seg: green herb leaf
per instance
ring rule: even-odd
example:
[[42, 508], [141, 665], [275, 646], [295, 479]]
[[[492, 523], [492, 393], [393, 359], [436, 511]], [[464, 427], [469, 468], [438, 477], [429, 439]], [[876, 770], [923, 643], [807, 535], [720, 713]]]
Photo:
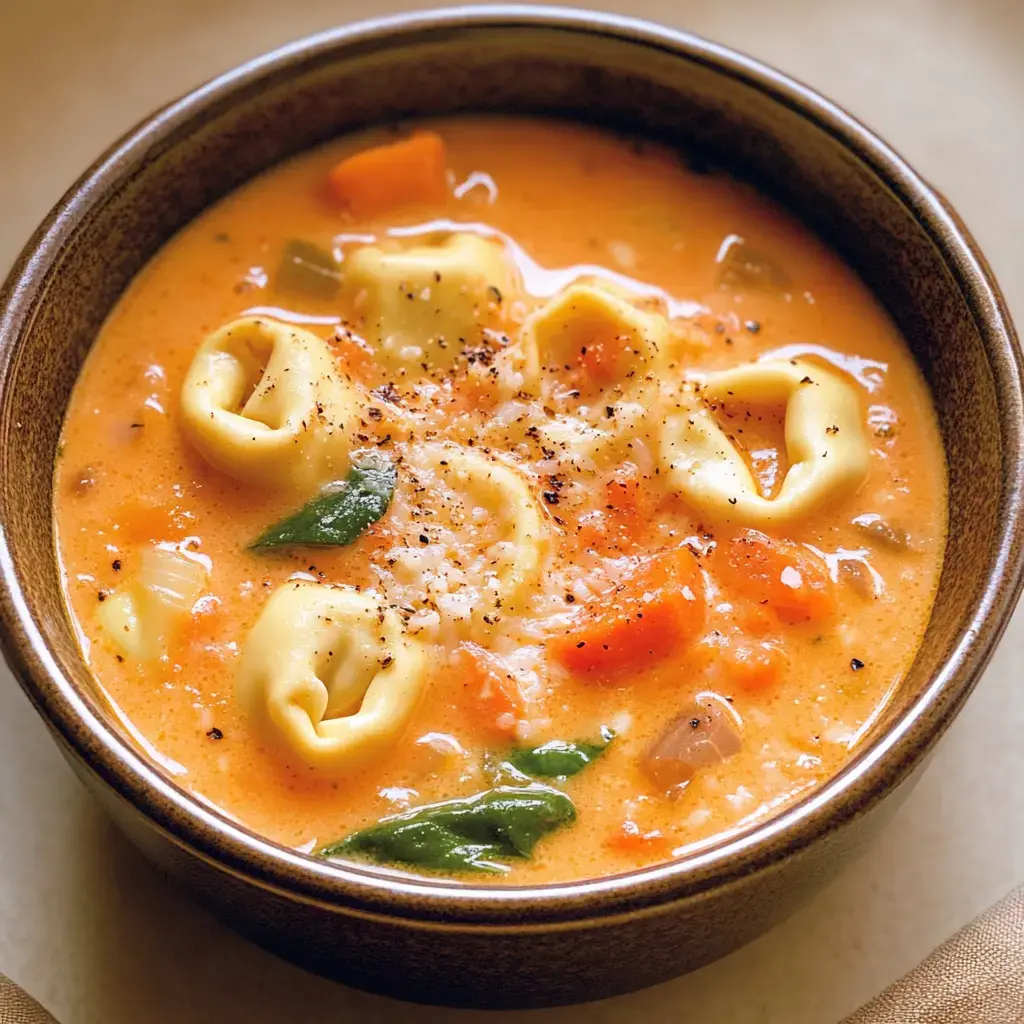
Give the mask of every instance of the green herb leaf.
[[547, 833], [575, 821], [576, 811], [572, 800], [560, 790], [537, 784], [521, 787], [499, 787], [468, 797], [427, 805], [387, 818], [318, 851], [321, 857], [363, 857], [377, 862], [404, 864], [426, 869], [451, 872], [507, 872], [509, 867], [495, 860], [529, 857], [538, 841]]
[[342, 278], [340, 267], [331, 253], [308, 241], [300, 239], [293, 239], [286, 243], [275, 279], [276, 287], [282, 290], [301, 293], [328, 300], [335, 296], [340, 286]]
[[271, 527], [250, 546], [254, 550], [291, 545], [344, 546], [356, 540], [366, 528], [380, 519], [389, 507], [397, 481], [397, 467], [379, 451], [358, 453], [344, 482], [339, 485], [331, 485], [296, 513]]
[[596, 742], [554, 740], [535, 748], [522, 748], [514, 750], [505, 758], [506, 762], [518, 771], [534, 777], [555, 778], [565, 778], [576, 774], [602, 754], [616, 735], [613, 730], [606, 726], [600, 730], [600, 740]]

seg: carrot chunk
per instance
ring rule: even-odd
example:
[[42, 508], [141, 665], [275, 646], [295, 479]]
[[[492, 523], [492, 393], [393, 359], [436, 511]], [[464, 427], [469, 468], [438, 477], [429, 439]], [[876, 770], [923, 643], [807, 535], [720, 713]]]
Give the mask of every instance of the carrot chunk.
[[553, 658], [573, 672], [607, 676], [642, 668], [668, 656], [693, 640], [701, 629], [705, 616], [704, 582], [696, 559], [688, 548], [676, 548], [644, 559], [625, 575], [614, 589], [585, 611], [568, 632], [550, 639], [547, 647]]
[[519, 721], [525, 717], [526, 702], [517, 681], [499, 656], [472, 642], [465, 642], [454, 651], [452, 657], [454, 671], [459, 674], [468, 700], [469, 711], [484, 728], [494, 733], [511, 734]]
[[447, 193], [446, 168], [446, 147], [440, 136], [433, 132], [417, 131], [406, 139], [368, 149], [343, 159], [329, 171], [328, 186], [332, 198], [358, 219], [371, 218], [400, 206], [441, 201]]
[[746, 530], [724, 545], [723, 556], [716, 559], [715, 568], [720, 579], [743, 596], [771, 609], [785, 623], [821, 622], [834, 615], [836, 603], [833, 584], [822, 561], [808, 550], [792, 541], [772, 538], [755, 530]]
[[726, 678], [734, 685], [748, 692], [758, 692], [771, 688], [780, 680], [789, 664], [789, 660], [785, 652], [777, 642], [768, 640], [756, 642], [740, 642], [723, 649], [720, 653]]
[[615, 470], [603, 485], [603, 507], [584, 513], [579, 517], [576, 528], [576, 543], [579, 550], [594, 550], [604, 554], [614, 552], [631, 553], [643, 539], [655, 507], [644, 484], [643, 474], [634, 463], [625, 462]]
[[619, 853], [630, 855], [645, 855], [664, 854], [668, 852], [670, 845], [669, 837], [658, 829], [644, 831], [641, 826], [631, 819], [625, 819], [620, 826], [606, 841], [606, 846]]

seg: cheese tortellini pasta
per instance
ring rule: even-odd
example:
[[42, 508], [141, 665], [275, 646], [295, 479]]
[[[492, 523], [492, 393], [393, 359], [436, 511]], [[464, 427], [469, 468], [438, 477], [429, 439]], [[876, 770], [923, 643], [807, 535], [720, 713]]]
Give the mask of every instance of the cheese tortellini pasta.
[[207, 462], [228, 475], [247, 482], [309, 489], [345, 472], [350, 445], [349, 432], [361, 406], [356, 386], [341, 377], [325, 341], [307, 331], [264, 318], [246, 317], [225, 325], [204, 339], [192, 361], [181, 395], [182, 422], [189, 438]]
[[535, 384], [543, 371], [548, 370], [564, 373], [578, 368], [587, 384], [600, 388], [642, 374], [652, 367], [669, 340], [669, 328], [664, 316], [639, 310], [615, 289], [603, 284], [578, 283], [568, 287], [531, 314], [523, 325], [520, 342], [524, 358], [524, 375], [528, 384]]
[[307, 765], [324, 769], [345, 770], [370, 760], [398, 741], [424, 694], [428, 679], [428, 658], [423, 646], [405, 633], [400, 614], [374, 595], [346, 585], [329, 585], [295, 581], [280, 586], [266, 603], [245, 644], [236, 682], [239, 699], [254, 721], [263, 724]]
[[[416, 461], [433, 472], [435, 480], [449, 496], [445, 513], [457, 544], [462, 539], [476, 564], [475, 575], [481, 578], [479, 587], [484, 599], [476, 604], [483, 613], [497, 609], [511, 610], [522, 604], [539, 583], [549, 543], [546, 516], [526, 479], [519, 470], [498, 459], [458, 445], [433, 443], [423, 446]], [[480, 547], [480, 534], [489, 537], [485, 547]]]
[[[702, 385], [687, 386], [683, 410], [668, 417], [663, 430], [662, 455], [670, 484], [694, 509], [750, 526], [783, 525], [813, 512], [827, 502], [852, 492], [867, 475], [869, 454], [859, 399], [853, 387], [833, 372], [803, 360], [765, 360], [709, 374]], [[790, 466], [776, 497], [764, 498], [747, 463], [717, 421], [707, 403], [727, 403], [731, 401], [785, 406], [785, 444]]]
[[362, 320], [362, 332], [376, 348], [378, 359], [390, 368], [420, 374], [426, 369], [448, 370], [460, 356], [485, 344], [485, 331], [501, 324], [505, 304], [511, 302], [519, 288], [516, 273], [502, 245], [473, 234], [457, 232], [440, 244], [418, 245], [391, 252], [372, 245], [355, 250], [345, 262], [346, 285]]

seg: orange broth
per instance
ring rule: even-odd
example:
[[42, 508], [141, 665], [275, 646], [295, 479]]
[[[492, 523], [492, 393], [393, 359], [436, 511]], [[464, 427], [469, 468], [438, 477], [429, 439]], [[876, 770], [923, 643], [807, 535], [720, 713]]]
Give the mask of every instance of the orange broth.
[[[135, 739], [183, 787], [275, 842], [309, 850], [402, 809], [487, 789], [483, 758], [517, 743], [594, 738], [606, 724], [618, 734], [601, 758], [561, 785], [577, 805], [577, 821], [541, 839], [531, 859], [513, 862], [508, 881], [525, 884], [602, 876], [655, 862], [776, 811], [820, 784], [841, 767], [906, 674], [926, 626], [941, 564], [946, 522], [944, 455], [928, 391], [898, 330], [855, 274], [804, 227], [744, 183], [688, 169], [671, 151], [570, 124], [478, 116], [429, 124], [444, 139], [450, 186], [444, 196], [356, 219], [332, 201], [325, 182], [338, 159], [389, 138], [383, 131], [343, 139], [277, 166], [214, 205], [172, 239], [138, 275], [106, 322], [83, 368], [69, 408], [56, 473], [55, 521], [68, 604], [97, 684]], [[434, 645], [429, 689], [400, 742], [373, 762], [340, 774], [310, 768], [255, 729], [235, 703], [233, 677], [241, 648], [270, 591], [298, 572], [313, 580], [368, 585], [408, 511], [401, 483], [390, 511], [350, 547], [255, 553], [246, 544], [297, 506], [294, 494], [239, 483], [204, 463], [181, 432], [178, 397], [197, 346], [207, 334], [254, 307], [331, 339], [343, 311], [335, 300], [281, 293], [273, 278], [285, 242], [296, 237], [343, 250], [392, 229], [446, 220], [486, 226], [513, 240], [526, 288], [506, 314], [511, 339], [525, 314], [540, 304], [538, 268], [602, 267], [672, 295], [694, 340], [685, 368], [720, 369], [778, 351], [834, 366], [857, 388], [870, 445], [869, 473], [857, 492], [786, 529], [765, 531], [803, 552], [825, 575], [826, 606], [797, 622], [725, 565], [726, 551], [741, 527], [709, 521], [666, 492], [637, 436], [638, 454], [615, 470], [576, 481], [551, 506], [554, 554], [547, 585], [562, 592], [567, 566], [592, 587], [600, 607], [602, 566], [690, 543], [709, 582], [706, 615], [689, 644], [628, 658], [629, 669], [600, 677], [554, 663], [550, 641], [538, 640], [534, 661], [538, 685], [518, 726], [480, 698], [465, 646]], [[211, 568], [207, 591], [163, 658], [151, 663], [126, 658], [97, 625], [99, 603], [128, 580], [145, 545], [183, 543]], [[643, 772], [643, 753], [694, 695], [708, 690], [727, 702], [741, 725], [741, 750], [668, 795]], [[786, 469], [780, 419], [731, 406], [722, 417], [770, 498]], [[494, 403], [457, 378], [439, 408], [421, 401], [424, 430], [464, 444], [492, 428]], [[719, 251], [734, 234], [785, 275], [785, 282], [722, 281]], [[852, 521], [870, 512], [909, 529], [910, 546], [881, 544]], [[366, 354], [337, 345], [338, 358], [373, 386], [388, 379]], [[454, 738], [464, 753], [441, 762], [417, 739], [433, 732]], [[401, 456], [418, 438], [385, 438], [386, 424], [364, 423], [368, 438]], [[507, 446], [522, 459], [538, 492], [552, 488], [534, 452]], [[566, 622], [592, 611], [585, 597], [565, 601]], [[836, 555], [858, 551], [853, 567]]]

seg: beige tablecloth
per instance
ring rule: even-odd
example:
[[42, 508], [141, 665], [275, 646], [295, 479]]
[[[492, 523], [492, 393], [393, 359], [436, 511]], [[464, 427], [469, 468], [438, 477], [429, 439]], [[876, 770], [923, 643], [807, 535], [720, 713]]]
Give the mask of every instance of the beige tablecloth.
[[1020, 887], [941, 946], [919, 966], [847, 1020], [844, 1024], [1024, 1024], [1024, 887]]
[[[1024, 1024], [1024, 885], [948, 940], [921, 964], [842, 1024]], [[10, 980], [0, 974], [0, 1024], [56, 1024], [54, 1018]]]
[[0, 1024], [56, 1024], [55, 1020], [45, 1009], [5, 976], [0, 975]]

